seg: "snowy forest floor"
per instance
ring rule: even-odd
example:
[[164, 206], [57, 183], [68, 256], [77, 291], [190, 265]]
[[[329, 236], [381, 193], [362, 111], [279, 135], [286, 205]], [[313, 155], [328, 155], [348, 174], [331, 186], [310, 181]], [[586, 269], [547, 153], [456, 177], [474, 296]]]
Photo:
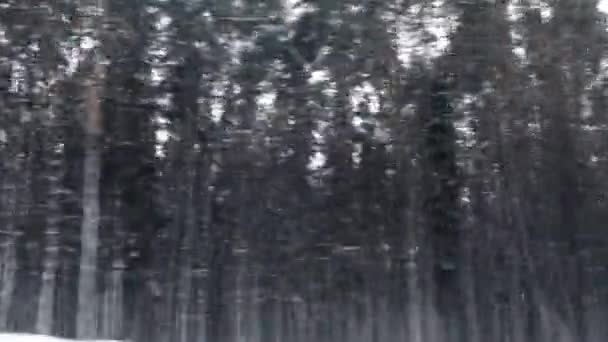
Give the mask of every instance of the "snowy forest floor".
[[[68, 339], [51, 336], [35, 334], [17, 333], [0, 333], [0, 342], [71, 342], [82, 341], [80, 340]], [[117, 340], [91, 340], [87, 342], [120, 342]]]

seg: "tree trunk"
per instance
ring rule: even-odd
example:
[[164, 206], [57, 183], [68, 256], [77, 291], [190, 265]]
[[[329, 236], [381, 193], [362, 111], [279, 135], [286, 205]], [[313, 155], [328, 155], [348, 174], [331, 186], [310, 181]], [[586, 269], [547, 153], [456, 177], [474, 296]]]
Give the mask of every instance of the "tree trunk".
[[407, 228], [409, 235], [407, 239], [406, 250], [406, 254], [408, 258], [406, 262], [407, 292], [408, 290], [407, 303], [407, 340], [413, 342], [423, 342], [422, 329], [423, 331], [423, 293], [419, 277], [420, 270], [420, 266], [418, 262], [418, 256], [420, 248], [416, 232], [417, 223], [416, 216], [416, 210], [414, 206], [417, 202], [416, 189], [409, 190], [409, 201], [410, 205], [407, 209]]
[[93, 338], [96, 334], [96, 310], [95, 306], [97, 295], [96, 277], [97, 273], [97, 258], [99, 239], [98, 235], [100, 211], [99, 202], [99, 183], [101, 162], [100, 153], [100, 148], [97, 135], [87, 135], [85, 145], [84, 179], [83, 190], [83, 214], [81, 230], [81, 254], [80, 259], [78, 295], [77, 334], [78, 338]]
[[97, 272], [97, 259], [99, 240], [100, 201], [99, 193], [101, 162], [101, 143], [103, 116], [101, 105], [102, 99], [102, 91], [105, 74], [105, 65], [96, 62], [93, 73], [86, 84], [86, 102], [87, 118], [85, 130], [85, 141], [84, 146], [85, 152], [83, 190], [83, 213], [81, 229], [81, 249], [78, 286], [77, 331], [77, 337], [81, 339], [94, 338], [97, 334], [96, 302], [97, 292], [96, 280]]
[[55, 293], [57, 282], [57, 274], [59, 263], [59, 231], [58, 224], [61, 214], [56, 193], [59, 189], [58, 180], [56, 176], [50, 176], [50, 183], [49, 187], [50, 191], [48, 202], [47, 225], [45, 234], [46, 236], [46, 245], [44, 257], [42, 279], [39, 301], [36, 325], [36, 331], [41, 334], [51, 335], [53, 331], [53, 312], [55, 304]]
[[105, 278], [105, 289], [101, 312], [102, 316], [100, 320], [102, 336], [119, 339], [124, 337], [123, 324], [124, 317], [123, 306], [124, 287], [123, 284], [126, 265], [122, 253], [122, 242], [124, 239], [124, 228], [121, 220], [122, 206], [122, 201], [120, 197], [120, 190], [115, 187], [114, 192], [113, 219], [114, 241], [112, 248], [112, 262], [110, 272]]
[[48, 124], [46, 128], [46, 167], [48, 187], [47, 196], [46, 230], [45, 229], [46, 242], [43, 265], [42, 280], [39, 299], [36, 326], [36, 331], [41, 334], [50, 335], [53, 333], [53, 315], [55, 304], [55, 295], [57, 284], [57, 274], [59, 266], [59, 239], [60, 233], [59, 224], [62, 219], [62, 213], [60, 201], [60, 196], [62, 192], [62, 168], [64, 167], [63, 150], [57, 137], [58, 132], [61, 128], [58, 122], [57, 113], [55, 113], [53, 103], [55, 94], [50, 93], [49, 96], [51, 103], [49, 110]]
[[463, 284], [463, 288], [465, 299], [465, 316], [467, 341], [472, 342], [481, 342], [479, 321], [478, 318], [475, 275], [473, 252], [473, 244], [475, 240], [470, 227], [468, 237], [465, 237], [463, 244], [463, 270], [462, 274]]
[[16, 249], [16, 237], [15, 224], [18, 200], [17, 196], [17, 185], [5, 182], [2, 195], [3, 203], [2, 209], [6, 218], [5, 231], [1, 234], [5, 236], [0, 247], [0, 330], [7, 330], [9, 327], [9, 311], [12, 304], [13, 294], [16, 283], [17, 260]]
[[260, 294], [258, 269], [254, 267], [251, 277], [251, 289], [250, 294], [248, 297], [248, 305], [247, 309], [248, 315], [247, 328], [247, 335], [246, 342], [261, 342], [260, 331], [260, 326], [258, 323], [260, 319], [260, 315], [259, 302]]
[[12, 302], [13, 293], [15, 288], [15, 281], [17, 265], [15, 246], [15, 242], [13, 238], [11, 238], [4, 242], [4, 246], [2, 248], [0, 276], [1, 285], [0, 286], [0, 330], [7, 330], [9, 326], [9, 312]]
[[243, 330], [244, 296], [244, 289], [243, 282], [245, 270], [245, 262], [243, 259], [247, 257], [247, 255], [237, 257], [237, 271], [235, 288], [236, 292], [235, 297], [235, 309], [234, 332], [234, 342], [245, 342], [245, 332]]
[[100, 321], [103, 323], [102, 336], [110, 338], [119, 339], [124, 337], [123, 326], [124, 313], [123, 312], [123, 299], [124, 293], [123, 284], [124, 270], [125, 266], [122, 258], [115, 257], [112, 264], [112, 269], [107, 277], [107, 283], [104, 295], [103, 314], [103, 319]]
[[190, 330], [192, 317], [192, 310], [195, 306], [192, 295], [193, 285], [193, 261], [196, 250], [197, 233], [195, 205], [195, 191], [199, 190], [196, 183], [200, 171], [196, 159], [198, 154], [194, 146], [195, 144], [193, 130], [196, 125], [195, 113], [186, 113], [186, 120], [183, 124], [181, 136], [184, 142], [185, 156], [184, 181], [183, 185], [184, 224], [184, 233], [182, 242], [180, 272], [178, 283], [177, 303], [178, 319], [179, 342], [187, 342], [192, 338]]

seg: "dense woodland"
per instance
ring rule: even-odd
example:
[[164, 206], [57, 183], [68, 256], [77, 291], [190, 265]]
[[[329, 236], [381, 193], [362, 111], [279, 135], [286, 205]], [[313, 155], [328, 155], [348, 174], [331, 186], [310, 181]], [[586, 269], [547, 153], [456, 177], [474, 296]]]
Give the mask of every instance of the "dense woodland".
[[83, 0], [0, 0], [0, 331], [17, 331], [83, 338], [127, 338], [137, 342], [603, 342], [608, 336], [608, 26], [596, 0]]

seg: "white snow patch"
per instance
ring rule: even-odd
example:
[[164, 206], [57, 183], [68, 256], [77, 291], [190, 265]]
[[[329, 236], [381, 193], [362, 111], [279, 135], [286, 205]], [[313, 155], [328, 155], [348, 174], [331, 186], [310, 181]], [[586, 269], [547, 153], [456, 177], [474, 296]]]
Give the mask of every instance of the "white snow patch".
[[597, 6], [598, 10], [604, 13], [608, 14], [608, 0], [600, 0]]
[[[66, 339], [52, 336], [32, 334], [20, 333], [0, 333], [0, 342], [84, 342], [85, 340]], [[108, 340], [98, 339], [96, 340], [86, 340], [88, 342], [122, 342], [117, 340]]]
[[540, 10], [542, 20], [545, 22], [550, 21], [553, 16], [553, 9], [550, 4], [549, 4], [545, 1], [538, 1], [538, 7]]
[[404, 65], [410, 65], [416, 57], [422, 57], [435, 58], [443, 54], [450, 44], [449, 34], [456, 29], [458, 21], [458, 16], [451, 13], [447, 8], [448, 1], [444, 0], [433, 0], [420, 4], [416, 4], [409, 7], [406, 12], [397, 22], [397, 44], [399, 52], [399, 58]]
[[309, 159], [309, 166], [308, 164], [309, 169], [313, 170], [317, 170], [321, 168], [325, 165], [326, 161], [326, 157], [322, 152], [318, 151], [317, 150]]
[[298, 0], [282, 0], [282, 4], [284, 16], [285, 21], [288, 23], [292, 23], [298, 20], [302, 15], [306, 13], [314, 10], [314, 7], [308, 4]]
[[355, 87], [354, 88], [351, 94], [351, 105], [355, 108], [363, 101], [367, 102], [372, 113], [378, 113], [380, 109], [380, 100], [378, 96], [379, 91], [369, 82], [363, 82], [362, 84]]
[[99, 42], [92, 37], [86, 36], [85, 36], [80, 43], [80, 48], [84, 50], [90, 50], [96, 47], [99, 43]]
[[170, 135], [169, 131], [165, 129], [160, 129], [156, 131], [156, 137], [157, 143], [161, 143], [162, 144], [166, 143], [169, 139]]
[[312, 71], [309, 80], [308, 78], [308, 83], [311, 84], [317, 84], [329, 80], [329, 71], [325, 70], [315, 70], [313, 71]]
[[172, 22], [172, 18], [167, 15], [162, 14], [155, 24], [156, 29], [159, 30], [166, 30]]

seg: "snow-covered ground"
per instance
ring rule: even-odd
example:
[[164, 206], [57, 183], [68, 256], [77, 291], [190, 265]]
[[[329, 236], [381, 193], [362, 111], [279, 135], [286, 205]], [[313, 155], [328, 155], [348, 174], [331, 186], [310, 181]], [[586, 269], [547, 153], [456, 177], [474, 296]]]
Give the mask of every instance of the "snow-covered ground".
[[[0, 342], [77, 342], [83, 340], [79, 340], [60, 338], [51, 336], [31, 334], [19, 333], [0, 333]], [[86, 342], [122, 342], [115, 340], [89, 340]]]

